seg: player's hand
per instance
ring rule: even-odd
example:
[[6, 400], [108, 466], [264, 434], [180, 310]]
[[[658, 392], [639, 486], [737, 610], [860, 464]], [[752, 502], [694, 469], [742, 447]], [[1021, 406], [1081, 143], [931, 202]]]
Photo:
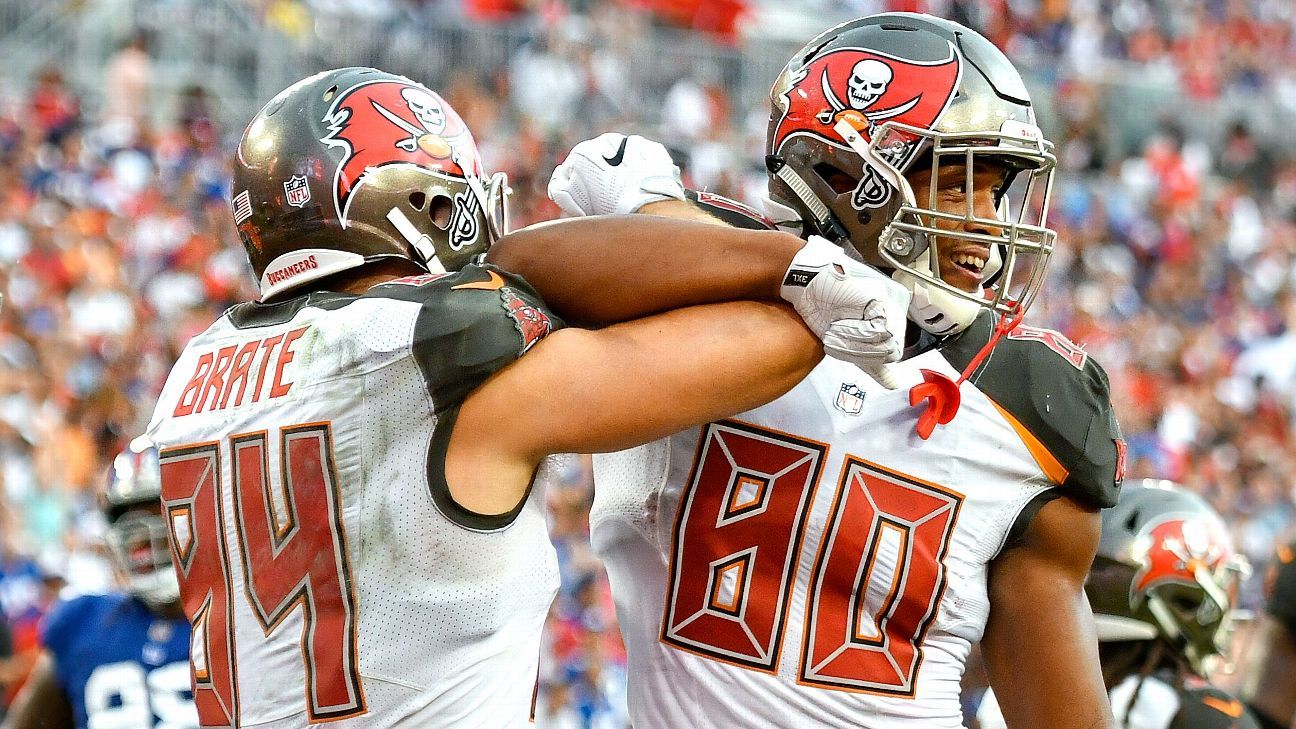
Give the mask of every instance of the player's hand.
[[563, 163], [555, 169], [548, 186], [548, 195], [569, 217], [632, 213], [648, 203], [669, 199], [684, 200], [684, 191], [678, 167], [674, 164], [664, 146], [641, 136], [609, 132], [576, 145]]
[[827, 355], [853, 363], [871, 372], [898, 360], [902, 353], [910, 296], [906, 288], [872, 267], [848, 258], [840, 248], [817, 236], [811, 238], [794, 258], [786, 273], [781, 291], [782, 297], [791, 303], [810, 329], [822, 339]]

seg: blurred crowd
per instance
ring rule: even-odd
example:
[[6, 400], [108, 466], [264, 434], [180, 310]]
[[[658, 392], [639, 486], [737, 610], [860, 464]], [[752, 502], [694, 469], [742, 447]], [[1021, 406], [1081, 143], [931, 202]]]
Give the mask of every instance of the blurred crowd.
[[[1214, 136], [1196, 136], [1170, 119], [1129, 150], [1114, 135], [1101, 60], [1125, 60], [1171, 79], [1185, 95], [1205, 100], [1238, 87], [1264, 90], [1276, 104], [1296, 94], [1296, 58], [1296, 10], [1287, 0], [1110, 0], [803, 2], [805, 8], [844, 14], [895, 8], [933, 10], [980, 28], [1021, 60], [1049, 59], [1057, 68], [1052, 125], [1062, 167], [1052, 216], [1063, 243], [1031, 323], [1061, 329], [1106, 366], [1130, 451], [1130, 475], [1179, 479], [1215, 503], [1259, 573], [1277, 540], [1296, 524], [1296, 451], [1290, 447], [1296, 407], [1296, 146], [1269, 143], [1241, 120]], [[184, 343], [233, 303], [255, 297], [255, 286], [228, 218], [229, 155], [240, 130], [221, 127], [204, 88], [188, 88], [159, 109], [146, 37], [128, 43], [105, 64], [103, 86], [114, 91], [94, 115], [81, 112], [84, 99], [52, 66], [0, 99], [0, 477], [0, 570], [1, 654], [0, 683], [12, 680], [34, 643], [34, 624], [60, 590], [103, 590], [112, 580], [101, 554], [97, 500], [107, 463], [144, 425], [171, 362]], [[543, 193], [551, 169], [575, 142], [609, 129], [644, 132], [668, 142], [690, 184], [757, 204], [764, 182], [760, 159], [768, 102], [731, 94], [733, 67], [661, 63], [670, 72], [647, 77], [616, 51], [616, 38], [683, 21], [642, 4], [549, 2], [457, 3], [465, 18], [491, 5], [490, 22], [525, 22], [534, 35], [497, 67], [449, 70], [419, 79], [442, 92], [476, 134], [488, 167], [511, 174], [514, 227], [558, 215]], [[571, 459], [549, 492], [564, 581], [551, 617], [538, 716], [547, 727], [624, 727], [624, 658], [605, 579], [589, 545], [586, 526], [591, 497], [588, 459]], [[273, 0], [255, 6], [308, 27], [312, 13], [346, 11], [344, 2]], [[393, 12], [451, 3], [391, 1]], [[1258, 604], [1255, 580], [1247, 584], [1243, 606]], [[748, 16], [764, 11], [762, 2], [737, 3]]]

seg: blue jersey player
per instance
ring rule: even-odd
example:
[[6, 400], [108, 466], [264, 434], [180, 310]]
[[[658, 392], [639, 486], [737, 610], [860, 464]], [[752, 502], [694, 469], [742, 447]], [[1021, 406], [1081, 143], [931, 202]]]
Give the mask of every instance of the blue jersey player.
[[62, 602], [51, 611], [41, 631], [42, 654], [3, 729], [187, 729], [199, 726], [191, 692], [189, 661], [190, 629], [178, 604], [179, 591], [168, 544], [167, 522], [161, 516], [157, 451], [151, 447], [135, 447], [119, 454], [110, 470], [103, 504], [108, 522], [108, 552], [128, 591], [82, 596]]

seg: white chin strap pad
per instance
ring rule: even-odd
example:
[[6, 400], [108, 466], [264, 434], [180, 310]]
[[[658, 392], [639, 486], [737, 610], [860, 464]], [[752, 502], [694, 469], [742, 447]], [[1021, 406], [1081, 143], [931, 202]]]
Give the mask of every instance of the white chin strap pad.
[[[957, 296], [927, 282], [903, 269], [897, 269], [892, 275], [893, 279], [908, 289], [912, 295], [908, 313], [908, 319], [929, 333], [939, 336], [945, 336], [961, 332], [971, 325], [983, 308], [977, 303]], [[930, 248], [914, 260], [913, 267], [930, 274]]]

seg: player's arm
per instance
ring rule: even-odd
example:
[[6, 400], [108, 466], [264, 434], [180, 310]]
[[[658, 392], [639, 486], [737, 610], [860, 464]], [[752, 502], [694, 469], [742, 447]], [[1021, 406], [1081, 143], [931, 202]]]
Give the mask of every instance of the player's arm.
[[669, 201], [677, 205], [657, 206], [653, 215], [582, 218], [540, 224], [509, 234], [492, 247], [487, 261], [524, 277], [559, 315], [572, 322], [598, 325], [619, 322], [680, 307], [737, 300], [779, 301], [784, 275], [807, 243], [792, 235], [775, 231], [752, 231], [727, 227], [687, 202]]
[[1259, 722], [1265, 729], [1286, 729], [1296, 726], [1296, 680], [1292, 680], [1296, 672], [1296, 635], [1286, 627], [1267, 615], [1260, 623], [1261, 639], [1256, 644], [1264, 646], [1265, 654], [1260, 666], [1260, 671], [1248, 703]]
[[0, 729], [74, 729], [75, 725], [71, 705], [56, 676], [53, 657], [47, 652], [42, 652], [36, 661], [26, 683], [14, 702]]
[[1276, 560], [1266, 581], [1269, 588], [1267, 613], [1260, 622], [1261, 640], [1255, 642], [1265, 652], [1260, 665], [1260, 671], [1248, 701], [1264, 729], [1286, 729], [1296, 725], [1296, 662], [1296, 542], [1279, 548]]
[[528, 354], [499, 371], [468, 395], [459, 409], [446, 452], [444, 470], [449, 491], [460, 507], [479, 514], [503, 514], [515, 509], [527, 491], [535, 467], [545, 455], [562, 452], [607, 452], [647, 442], [691, 426], [744, 411], [776, 398], [806, 376], [823, 355], [820, 343], [785, 305], [754, 302], [735, 302], [683, 309], [595, 331], [569, 329], [556, 332], [537, 344]]
[[1018, 543], [1002, 553], [992, 562], [989, 580], [991, 611], [982, 644], [984, 662], [1008, 728], [1092, 729], [1112, 726], [1111, 712], [1099, 665], [1095, 627], [1083, 586], [1098, 546], [1101, 528], [1099, 512], [1065, 496], [1045, 504], [1031, 521]]

